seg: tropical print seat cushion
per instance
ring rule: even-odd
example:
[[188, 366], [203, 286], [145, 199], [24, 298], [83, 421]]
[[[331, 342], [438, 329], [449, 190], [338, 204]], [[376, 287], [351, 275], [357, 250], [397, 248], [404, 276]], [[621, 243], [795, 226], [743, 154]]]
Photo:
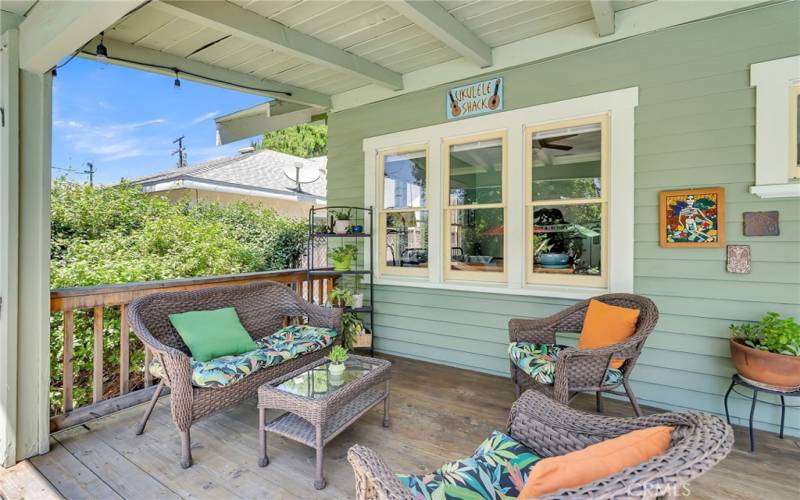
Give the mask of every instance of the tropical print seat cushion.
[[530, 470], [540, 457], [512, 438], [495, 430], [476, 450], [473, 456], [445, 464], [433, 473], [425, 475], [397, 475], [400, 482], [411, 490], [413, 496], [418, 499], [431, 500], [501, 499], [516, 498], [527, 480]]
[[[560, 351], [569, 347], [564, 345], [542, 344], [524, 342], [510, 342], [508, 353], [511, 360], [515, 365], [533, 378], [537, 383], [549, 385], [554, 384], [556, 363]], [[622, 371], [610, 367], [606, 373], [605, 385], [617, 384], [623, 379]]]
[[[256, 341], [258, 349], [238, 355], [223, 356], [203, 362], [192, 359], [192, 382], [194, 386], [210, 388], [226, 386], [237, 382], [249, 375], [262, 369], [274, 366], [307, 353], [319, 350], [331, 345], [337, 334], [336, 330], [325, 328], [301, 325], [285, 327], [273, 334]], [[164, 370], [157, 356], [149, 366], [150, 373], [159, 378], [165, 378]]]

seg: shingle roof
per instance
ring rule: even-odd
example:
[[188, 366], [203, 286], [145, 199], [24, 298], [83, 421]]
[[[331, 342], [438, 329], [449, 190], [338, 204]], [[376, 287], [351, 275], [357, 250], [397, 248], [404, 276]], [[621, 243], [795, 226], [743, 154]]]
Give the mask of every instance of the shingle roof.
[[276, 151], [266, 149], [250, 153], [241, 154], [231, 157], [218, 159], [185, 167], [138, 178], [130, 182], [137, 184], [150, 185], [183, 179], [204, 180], [218, 183], [233, 184], [248, 188], [265, 189], [294, 193], [293, 188], [297, 185], [284, 174], [284, 167], [294, 167], [298, 161], [320, 170], [320, 177], [314, 182], [301, 185], [304, 192], [322, 198], [326, 197], [326, 171], [327, 157], [305, 159]]

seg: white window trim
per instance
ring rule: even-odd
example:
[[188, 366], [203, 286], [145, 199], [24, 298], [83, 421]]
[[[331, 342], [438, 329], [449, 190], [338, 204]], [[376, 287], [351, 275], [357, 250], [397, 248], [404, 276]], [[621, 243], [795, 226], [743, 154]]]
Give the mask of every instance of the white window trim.
[[[428, 144], [429, 158], [428, 163], [430, 184], [428, 188], [429, 235], [443, 235], [442, 213], [443, 159], [442, 142], [448, 138], [507, 130], [508, 191], [506, 199], [507, 249], [506, 271], [509, 279], [502, 284], [443, 280], [443, 238], [431, 238], [429, 242], [429, 274], [425, 277], [392, 277], [376, 274], [375, 284], [481, 292], [499, 294], [540, 296], [581, 299], [605, 292], [633, 292], [634, 238], [634, 111], [638, 103], [638, 86], [534, 106], [367, 138], [363, 140], [365, 188], [365, 206], [376, 206], [377, 178], [376, 161], [380, 150], [424, 144]], [[597, 115], [609, 113], [608, 284], [602, 287], [555, 285], [526, 285], [525, 248], [525, 129], [533, 125]], [[377, 248], [367, 259], [378, 258]]]
[[792, 182], [789, 177], [790, 136], [789, 95], [790, 87], [800, 83], [800, 55], [750, 65], [751, 86], [756, 87], [756, 158], [755, 185], [750, 188], [750, 192], [763, 198], [800, 197], [800, 182]]

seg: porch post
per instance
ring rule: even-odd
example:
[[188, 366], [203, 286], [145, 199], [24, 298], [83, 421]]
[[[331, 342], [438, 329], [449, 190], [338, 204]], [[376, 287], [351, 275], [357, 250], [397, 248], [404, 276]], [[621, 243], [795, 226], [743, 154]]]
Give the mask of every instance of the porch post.
[[51, 136], [51, 76], [33, 73], [19, 69], [19, 30], [11, 29], [2, 34], [1, 68], [2, 100], [0, 166], [0, 308], [0, 466], [10, 466], [20, 459], [47, 452], [49, 448], [49, 208]]
[[52, 110], [52, 77], [50, 73], [39, 74], [21, 70], [19, 81], [20, 108], [19, 193], [18, 298], [17, 433], [16, 456], [20, 459], [47, 452], [49, 448], [49, 316], [50, 203]]
[[17, 337], [17, 281], [18, 201], [19, 181], [18, 177], [19, 155], [19, 110], [18, 77], [19, 73], [18, 42], [18, 29], [10, 29], [1, 35], [0, 45], [0, 106], [2, 110], [2, 122], [0, 126], [0, 466], [9, 467], [16, 462]]

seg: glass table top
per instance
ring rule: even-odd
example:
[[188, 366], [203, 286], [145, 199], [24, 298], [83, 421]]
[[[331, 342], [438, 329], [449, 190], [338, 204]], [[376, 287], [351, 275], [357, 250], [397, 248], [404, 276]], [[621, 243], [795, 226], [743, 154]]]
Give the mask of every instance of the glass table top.
[[328, 361], [303, 372], [283, 382], [275, 387], [280, 390], [289, 393], [312, 399], [319, 399], [324, 398], [361, 378], [379, 365], [370, 361], [351, 359], [345, 362], [346, 367], [343, 373], [337, 375], [331, 373], [328, 369], [330, 362]]

